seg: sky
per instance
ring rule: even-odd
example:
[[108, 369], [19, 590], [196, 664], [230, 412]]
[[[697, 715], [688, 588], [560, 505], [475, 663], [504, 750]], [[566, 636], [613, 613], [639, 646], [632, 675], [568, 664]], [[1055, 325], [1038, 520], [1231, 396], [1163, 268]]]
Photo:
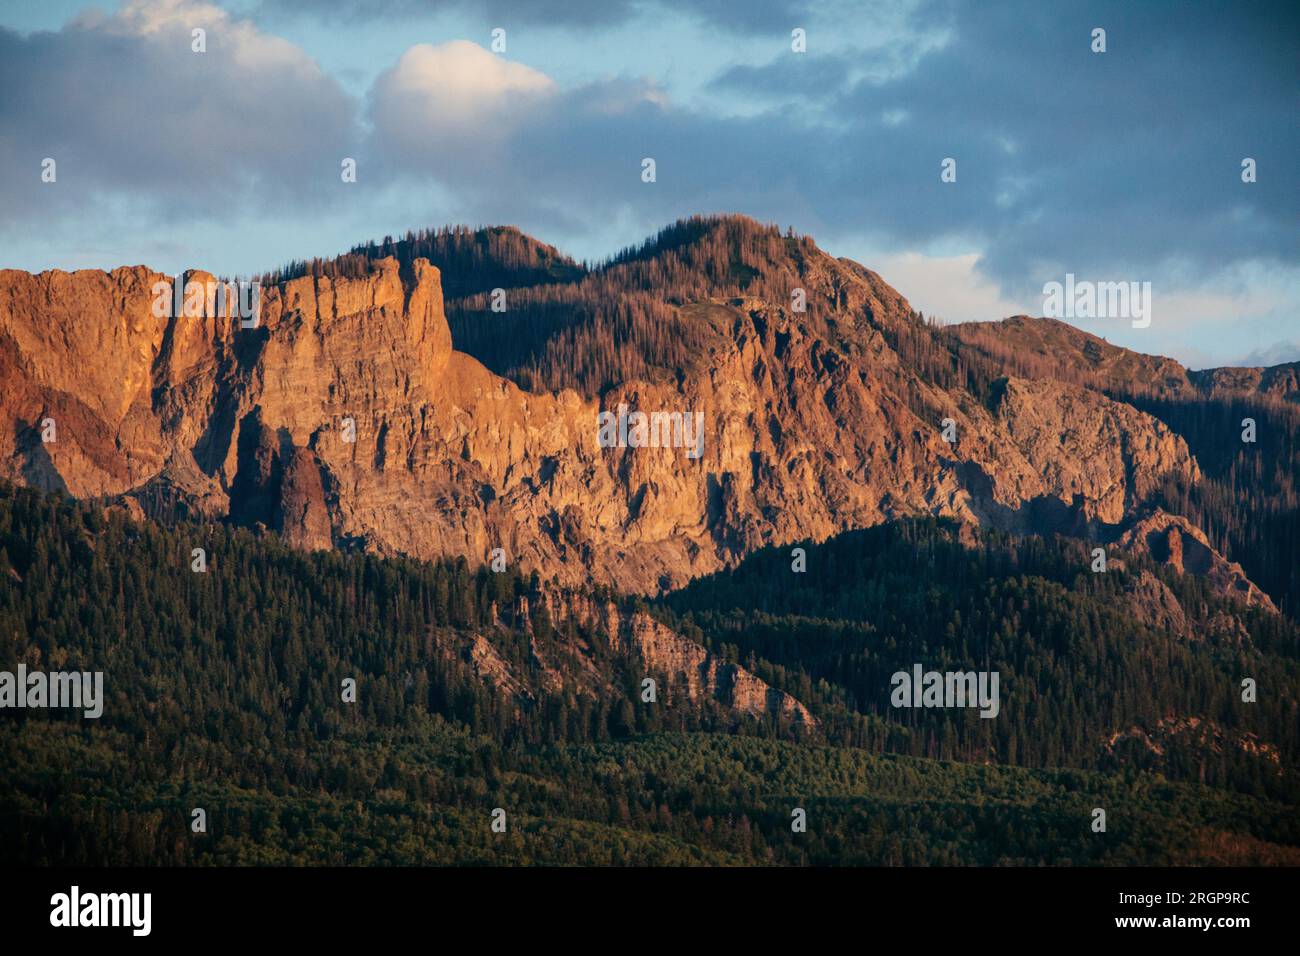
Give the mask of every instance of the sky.
[[[295, 259], [335, 255], [362, 241], [448, 223], [515, 225], [577, 258], [598, 261], [685, 215], [736, 211], [811, 235], [823, 249], [871, 267], [926, 314], [956, 322], [1044, 314], [1047, 282], [1150, 282], [1152, 322], [1142, 329], [1120, 316], [1070, 321], [1119, 345], [1176, 358], [1194, 368], [1300, 360], [1300, 7], [1293, 2], [1122, 0], [1107, 2], [904, 0], [260, 0], [0, 0], [0, 268], [71, 269], [143, 264], [169, 273], [195, 267], [226, 275], [258, 273]], [[344, 159], [355, 161], [356, 182], [343, 182]], [[655, 160], [654, 182], [643, 181], [644, 159]], [[1243, 160], [1254, 160], [1254, 182], [1243, 182]]]

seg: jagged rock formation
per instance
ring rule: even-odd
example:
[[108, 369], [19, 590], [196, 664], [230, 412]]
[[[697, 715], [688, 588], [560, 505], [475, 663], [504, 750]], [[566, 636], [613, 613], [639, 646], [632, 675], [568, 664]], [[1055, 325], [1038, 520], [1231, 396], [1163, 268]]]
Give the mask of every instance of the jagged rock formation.
[[[759, 546], [830, 535], [911, 514], [939, 514], [1026, 531], [1085, 531], [1130, 521], [1164, 475], [1197, 481], [1198, 468], [1184, 441], [1153, 417], [1087, 388], [1050, 378], [1006, 378], [990, 402], [964, 388], [940, 387], [890, 343], [929, 332], [899, 295], [868, 269], [797, 243], [779, 283], [799, 281], [813, 306], [807, 314], [793, 311], [787, 297], [708, 296], [672, 307], [707, 346], [671, 375], [625, 381], [599, 395], [526, 391], [452, 347], [438, 269], [425, 260], [373, 259], [343, 275], [304, 275], [264, 288], [259, 325], [244, 329], [231, 315], [155, 318], [150, 309], [159, 275], [139, 266], [100, 272], [0, 273], [0, 475], [79, 496], [132, 496], [150, 511], [171, 509], [273, 528], [302, 548], [353, 547], [424, 557], [463, 555], [476, 564], [500, 546], [512, 561], [570, 585], [598, 580], [625, 591], [652, 592], [733, 564]], [[598, 415], [623, 403], [633, 411], [703, 413], [704, 442], [699, 459], [680, 448], [601, 448]], [[41, 441], [41, 422], [55, 421], [58, 441]], [[957, 441], [942, 437], [944, 418], [952, 419]]]
[[1271, 598], [1252, 583], [1239, 564], [1227, 560], [1213, 548], [1206, 535], [1186, 518], [1158, 510], [1139, 519], [1120, 539], [1119, 545], [1122, 549], [1148, 554], [1157, 561], [1171, 567], [1179, 573], [1192, 573], [1206, 578], [1216, 592], [1235, 599], [1248, 606], [1260, 606], [1276, 614], [1277, 610]]
[[[726, 661], [641, 611], [621, 611], [614, 601], [596, 600], [581, 592], [554, 590], [545, 593], [546, 619], [555, 624], [540, 638], [534, 631], [528, 600], [521, 597], [516, 607], [509, 609], [507, 619], [530, 635], [527, 665], [514, 667], [495, 647], [492, 633], [474, 635], [468, 645], [458, 640], [443, 649], [444, 653], [461, 655], [479, 676], [517, 707], [533, 706], [542, 696], [570, 691], [590, 698], [619, 696], [624, 692], [611, 686], [609, 670], [596, 664], [605, 651], [628, 665], [635, 664], [641, 677], [653, 677], [657, 682], [655, 703], [670, 710], [683, 704], [695, 708], [710, 702], [736, 717], [775, 720], [784, 726], [813, 734], [820, 724], [800, 701], [771, 686], [740, 665]], [[508, 641], [511, 633], [503, 624], [499, 633]]]
[[1215, 721], [1196, 716], [1170, 716], [1159, 719], [1150, 729], [1135, 726], [1126, 730], [1113, 732], [1103, 743], [1105, 753], [1113, 753], [1122, 748], [1131, 747], [1157, 758], [1163, 758], [1172, 745], [1190, 746], [1207, 753], [1221, 753], [1226, 750], [1237, 750], [1271, 764], [1275, 767], [1281, 763], [1280, 753], [1276, 745], [1262, 740], [1252, 732], [1228, 732]]
[[[1005, 509], [1016, 509], [1020, 501], [1051, 503], [1053, 512], [1064, 513], [1063, 504], [1074, 504], [1077, 517], [1111, 525], [1119, 524], [1146, 498], [1165, 475], [1177, 474], [1195, 482], [1200, 472], [1184, 440], [1156, 419], [1084, 388], [1048, 380], [1026, 381], [1010, 377], [1002, 385], [993, 415], [986, 421], [975, 415], [968, 461], [989, 481], [990, 493], [981, 497], [990, 518], [1010, 518]], [[1018, 530], [1042, 530], [1050, 513], [1040, 508], [1036, 512], [1024, 511]]]
[[1158, 577], [1146, 569], [1133, 577], [1127, 589], [1129, 605], [1135, 617], [1153, 628], [1181, 637], [1189, 636], [1188, 622], [1184, 610], [1174, 594]]
[[598, 603], [579, 599], [570, 602], [567, 609], [586, 624], [594, 624], [608, 639], [612, 648], [623, 654], [634, 654], [644, 661], [651, 671], [668, 675], [668, 696], [679, 692], [692, 701], [714, 698], [738, 713], [754, 717], [775, 717], [806, 729], [814, 729], [818, 723], [804, 705], [789, 695], [768, 685], [743, 667], [720, 659], [695, 643], [684, 638], [644, 612], [621, 614], [613, 602]]

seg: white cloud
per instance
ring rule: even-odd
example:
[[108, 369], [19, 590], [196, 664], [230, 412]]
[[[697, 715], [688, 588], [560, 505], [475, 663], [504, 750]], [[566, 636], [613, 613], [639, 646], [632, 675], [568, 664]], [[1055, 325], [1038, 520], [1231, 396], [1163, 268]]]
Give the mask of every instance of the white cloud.
[[528, 95], [549, 93], [554, 87], [553, 82], [542, 73], [523, 64], [512, 62], [468, 40], [455, 40], [440, 45], [420, 44], [410, 48], [379, 82], [380, 92], [386, 95], [414, 95], [422, 98], [424, 107], [434, 115], [467, 115], [500, 105], [511, 94]]
[[468, 40], [456, 40], [439, 45], [421, 44], [409, 48], [392, 68], [378, 76], [371, 94], [371, 114], [378, 136], [391, 142], [409, 146], [436, 145], [439, 138], [453, 133], [472, 134], [481, 139], [500, 139], [518, 121], [554, 92], [556, 84], [544, 74], [525, 65], [507, 60]]
[[942, 257], [925, 255], [917, 252], [885, 255], [864, 261], [909, 300], [911, 305], [931, 317], [938, 317], [948, 322], [982, 321], [1001, 318], [1020, 313], [1041, 311], [1003, 299], [998, 284], [975, 269], [980, 257], [974, 253]]

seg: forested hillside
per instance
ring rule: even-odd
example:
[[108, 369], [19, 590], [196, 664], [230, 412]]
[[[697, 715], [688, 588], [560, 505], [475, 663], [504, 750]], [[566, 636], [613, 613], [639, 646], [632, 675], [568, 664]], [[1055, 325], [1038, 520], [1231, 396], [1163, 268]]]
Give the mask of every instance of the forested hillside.
[[[405, 265], [422, 256], [442, 270], [447, 315], [456, 347], [529, 390], [556, 390], [570, 386], [591, 397], [617, 383], [640, 378], [670, 380], [706, 353], [713, 331], [682, 306], [714, 298], [744, 297], [776, 304], [790, 304], [794, 288], [806, 292], [804, 321], [823, 331], [827, 317], [849, 305], [850, 292], [830, 258], [810, 239], [742, 216], [693, 216], [666, 227], [644, 241], [595, 264], [580, 264], [513, 228], [445, 227], [364, 244], [337, 258], [293, 263], [261, 277], [268, 284], [305, 275], [355, 277], [365, 275], [370, 261], [392, 255]], [[863, 268], [843, 260], [840, 267], [879, 282]], [[494, 304], [492, 292], [503, 289], [504, 299]]]
[[554, 282], [574, 281], [586, 274], [586, 268], [568, 257], [512, 227], [469, 228], [464, 226], [445, 226], [439, 228], [409, 232], [399, 239], [389, 236], [355, 246], [349, 253], [329, 259], [298, 260], [259, 277], [263, 284], [272, 285], [305, 275], [354, 278], [366, 275], [373, 261], [392, 256], [406, 269], [418, 258], [425, 258], [441, 270], [444, 294], [451, 299], [488, 290]]
[[[774, 723], [726, 720], [717, 707], [643, 702], [637, 692], [642, 663], [595, 651], [600, 643], [548, 623], [544, 581], [447, 562], [434, 564], [333, 552], [299, 554], [272, 536], [218, 526], [135, 524], [123, 512], [5, 487], [0, 508], [0, 671], [18, 666], [105, 671], [105, 714], [95, 721], [64, 711], [6, 710], [0, 723], [0, 846], [11, 861], [47, 863], [499, 863], [1058, 864], [1300, 862], [1300, 832], [1289, 774], [1295, 743], [1295, 708], [1276, 687], [1295, 687], [1295, 635], [1289, 624], [1250, 617], [1248, 642], [1196, 635], [1175, 646], [1148, 629], [1123, 625], [1121, 575], [1072, 582], [1071, 560], [1044, 543], [963, 548], [941, 524], [904, 525], [810, 549], [810, 572], [791, 582], [786, 555], [763, 554], [733, 574], [705, 581], [672, 603], [711, 640], [803, 698], [826, 723], [822, 740], [797, 742]], [[1203, 757], [1204, 777], [1178, 759], [1144, 771], [1139, 756], [1121, 748], [1108, 762], [1091, 758], [1086, 741], [1105, 694], [1116, 712], [1156, 713], [1159, 694], [1179, 705], [1209, 703], [1226, 731], [1254, 730], [1277, 747], [1283, 763]], [[899, 660], [962, 664], [980, 658], [1007, 669], [1000, 718], [951, 726], [943, 715], [915, 712], [907, 722], [871, 704], [870, 682]], [[524, 674], [538, 655], [605, 676], [605, 693], [558, 692], [525, 707], [484, 678], [468, 651], [478, 635]], [[1229, 692], [1242, 666], [1260, 679], [1258, 712], [1235, 716]], [[999, 622], [1018, 624], [1043, 663], [1028, 663]], [[1095, 835], [1089, 825], [1093, 808], [1107, 809], [1108, 831]], [[728, 605], [741, 595], [753, 610], [746, 628]], [[357, 679], [357, 703], [343, 703], [339, 687], [346, 676]], [[1189, 583], [1181, 599], [1221, 609]], [[207, 833], [189, 831], [195, 807], [207, 811]], [[206, 548], [208, 571], [191, 571], [193, 547]], [[807, 811], [807, 833], [791, 832], [793, 809]], [[489, 828], [495, 807], [507, 811], [507, 833]], [[522, 597], [532, 609], [526, 619], [511, 616]], [[968, 757], [965, 765], [926, 757], [930, 754]], [[929, 627], [946, 651], [918, 636]]]
[[[1300, 789], [1294, 770], [1300, 741], [1300, 632], [1289, 618], [1215, 597], [1195, 575], [1173, 575], [1139, 560], [1114, 561], [1106, 573], [1092, 573], [1087, 548], [1081, 541], [983, 533], [977, 538], [951, 521], [924, 519], [847, 533], [819, 546], [805, 543], [807, 571], [792, 573], [791, 548], [763, 550], [734, 570], [699, 580], [664, 600], [683, 633], [755, 663], [758, 674], [809, 703], [833, 740], [873, 749], [931, 757], [1043, 767], [1153, 767], [1170, 776], [1298, 801]], [[889, 676], [919, 663], [934, 670], [994, 670], [1000, 673], [1002, 707], [997, 719], [981, 719], [974, 710], [898, 711], [889, 705]], [[1270, 690], [1255, 703], [1242, 703], [1240, 681], [1247, 676]], [[1136, 727], [1138, 740], [1159, 740], [1157, 748], [1129, 747]]]
[[[1204, 530], [1229, 559], [1242, 563], [1248, 574], [1294, 618], [1300, 614], [1300, 569], [1295, 558], [1300, 554], [1300, 489], [1295, 485], [1300, 474], [1300, 406], [1257, 395], [1219, 395], [1198, 400], [1139, 396], [1129, 399], [1137, 407], [1161, 419], [1185, 438], [1205, 473], [1202, 481], [1194, 485], [1170, 477], [1161, 492], [1161, 503], [1167, 510], [1187, 516]], [[1254, 422], [1254, 442], [1241, 441], [1244, 421]]]

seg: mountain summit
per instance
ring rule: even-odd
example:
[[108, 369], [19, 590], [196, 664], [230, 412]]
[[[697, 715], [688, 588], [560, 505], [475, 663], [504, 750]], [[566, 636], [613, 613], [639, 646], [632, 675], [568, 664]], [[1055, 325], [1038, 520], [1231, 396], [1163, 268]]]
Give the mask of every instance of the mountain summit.
[[[508, 561], [570, 584], [595, 581], [651, 593], [735, 564], [758, 548], [827, 537], [909, 515], [937, 515], [1024, 532], [1061, 532], [1108, 543], [1161, 505], [1163, 487], [1197, 487], [1204, 475], [1186, 439], [1158, 417], [1108, 392], [1100, 377], [1118, 361], [1069, 376], [999, 366], [1024, 341], [1051, 351], [1034, 320], [1010, 320], [995, 334], [934, 329], [873, 271], [823, 252], [811, 241], [737, 216], [686, 219], [597, 266], [579, 264], [514, 229], [442, 230], [361, 246], [337, 260], [298, 263], [266, 277], [256, 328], [217, 314], [155, 318], [153, 288], [166, 277], [137, 265], [107, 272], [0, 272], [0, 476], [82, 497], [110, 496], [150, 512], [183, 513], [276, 529], [301, 548], [358, 547], [425, 558], [461, 554], [475, 564], [502, 548]], [[679, 447], [608, 447], [598, 432], [603, 412], [622, 423], [633, 413], [701, 416], [699, 456]], [[1180, 379], [1177, 363], [1152, 359], [1163, 378]]]

